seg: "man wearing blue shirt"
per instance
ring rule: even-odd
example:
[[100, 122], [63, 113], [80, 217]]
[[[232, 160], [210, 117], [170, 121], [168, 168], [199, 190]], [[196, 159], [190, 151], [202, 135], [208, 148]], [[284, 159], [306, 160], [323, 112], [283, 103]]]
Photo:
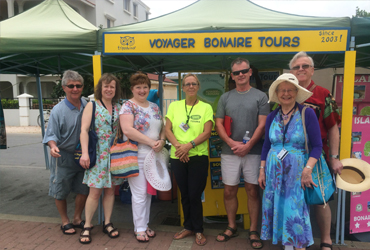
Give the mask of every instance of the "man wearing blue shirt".
[[[81, 118], [83, 110], [86, 105], [86, 101], [81, 98], [84, 82], [82, 76], [76, 72], [68, 69], [63, 75], [62, 82], [62, 87], [67, 97], [55, 106], [51, 113], [48, 125], [43, 142], [49, 146], [51, 155], [50, 170], [49, 196], [54, 197], [56, 206], [61, 217], [62, 221], [61, 229], [65, 235], [76, 234], [75, 228], [83, 228], [84, 222], [81, 217], [85, 204], [88, 193], [88, 186], [82, 183], [84, 174], [84, 170], [74, 163], [74, 151], [79, 141], [81, 126]], [[71, 191], [76, 192], [75, 205], [75, 210], [72, 222], [70, 222], [67, 212], [67, 205], [66, 198]]]
[[147, 100], [154, 103], [158, 105], [159, 108], [160, 104], [159, 93], [157, 89], [151, 89], [149, 92], [149, 94], [147, 98]]

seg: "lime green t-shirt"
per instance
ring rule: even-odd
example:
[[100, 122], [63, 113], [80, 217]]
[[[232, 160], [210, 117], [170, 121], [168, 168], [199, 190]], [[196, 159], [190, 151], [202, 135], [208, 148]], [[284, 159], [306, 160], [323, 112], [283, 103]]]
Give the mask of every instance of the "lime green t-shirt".
[[[187, 105], [187, 114], [185, 107], [185, 100], [179, 100], [171, 103], [168, 109], [166, 117], [171, 121], [172, 125], [172, 131], [176, 138], [179, 143], [184, 144], [188, 143], [198, 137], [204, 130], [204, 124], [209, 121], [212, 121], [214, 127], [213, 112], [212, 107], [208, 104], [200, 101], [194, 106], [191, 112], [190, 111], [192, 106]], [[207, 140], [202, 143], [189, 151], [189, 157], [194, 156], [200, 156], [204, 155], [209, 156]], [[189, 124], [189, 129], [185, 133], [180, 127], [181, 122], [186, 124], [187, 116], [190, 112]], [[178, 159], [175, 156], [175, 148], [172, 144], [171, 149], [171, 159]]]

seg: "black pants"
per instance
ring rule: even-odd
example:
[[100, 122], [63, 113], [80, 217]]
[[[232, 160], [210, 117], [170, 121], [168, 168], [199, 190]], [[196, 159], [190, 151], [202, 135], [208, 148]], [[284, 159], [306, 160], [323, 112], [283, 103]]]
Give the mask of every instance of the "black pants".
[[173, 171], [179, 188], [181, 193], [181, 201], [183, 209], [184, 215], [184, 228], [190, 230], [194, 231], [196, 233], [203, 233], [203, 211], [201, 197], [206, 185], [209, 165], [208, 156], [194, 156], [190, 158], [189, 162], [184, 163], [177, 159], [171, 159], [171, 167]]

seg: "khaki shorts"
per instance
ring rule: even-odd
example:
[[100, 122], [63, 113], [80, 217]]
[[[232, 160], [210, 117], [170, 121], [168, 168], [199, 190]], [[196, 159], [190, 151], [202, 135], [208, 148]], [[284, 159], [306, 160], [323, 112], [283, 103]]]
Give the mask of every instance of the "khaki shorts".
[[240, 181], [241, 172], [244, 177], [244, 182], [258, 185], [259, 168], [261, 161], [261, 155], [248, 155], [241, 157], [234, 155], [221, 154], [221, 163], [222, 181], [225, 185], [234, 186], [239, 185]]
[[85, 184], [82, 183], [84, 175], [85, 170], [78, 166], [74, 161], [74, 157], [73, 153], [69, 153], [62, 150], [60, 150], [61, 157], [55, 158], [51, 157], [50, 172], [49, 192], [49, 196], [51, 196], [58, 200], [65, 200], [71, 191], [77, 194], [88, 195], [89, 193], [89, 187]]

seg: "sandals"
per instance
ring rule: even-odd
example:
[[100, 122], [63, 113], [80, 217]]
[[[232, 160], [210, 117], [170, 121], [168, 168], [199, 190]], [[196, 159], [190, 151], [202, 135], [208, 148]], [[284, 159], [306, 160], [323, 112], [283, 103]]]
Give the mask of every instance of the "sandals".
[[61, 230], [62, 230], [64, 234], [69, 235], [77, 234], [76, 233], [76, 231], [72, 232], [65, 232], [71, 229], [74, 229], [74, 227], [72, 223], [67, 223], [69, 224], [63, 225], [65, 226], [61, 225]]
[[[229, 225], [226, 230], [223, 232], [217, 235], [225, 237], [224, 238], [223, 240], [219, 240], [218, 238], [215, 239], [219, 242], [225, 242], [231, 239], [232, 238], [236, 237], [240, 234], [237, 232], [237, 228], [234, 228], [236, 229], [230, 227]], [[233, 234], [229, 235], [225, 234], [225, 233], [228, 230]]]
[[[116, 227], [115, 229], [112, 223], [105, 224], [105, 221], [103, 221], [103, 233], [107, 234], [110, 238], [117, 238], [119, 236], [118, 230]], [[113, 232], [117, 232], [118, 234], [116, 235], [112, 235]], [[113, 229], [109, 231], [108, 230], [109, 227], [112, 227]]]
[[156, 235], [155, 231], [154, 231], [148, 227], [145, 232], [149, 238], [155, 238], [156, 236]]
[[182, 239], [186, 237], [194, 234], [194, 232], [190, 230], [186, 229], [184, 229], [174, 235], [173, 238], [175, 240], [177, 240]]
[[[147, 241], [146, 239], [147, 236], [150, 237], [145, 233], [147, 232], [142, 233], [138, 233], [134, 232], [134, 235], [137, 241], [141, 243], [145, 243], [149, 242], [149, 238], [148, 239]], [[144, 237], [145, 240], [141, 240], [137, 238], [140, 237]]]
[[76, 228], [84, 229], [85, 221], [86, 220], [82, 220], [79, 224], [73, 224], [73, 227]]
[[[251, 235], [255, 235], [259, 238], [260, 238], [260, 236], [258, 232], [256, 231], [250, 231], [249, 233], [249, 237], [250, 243], [252, 248], [256, 249], [260, 249], [263, 248], [263, 243], [261, 239], [251, 239], [250, 238]], [[254, 246], [253, 243], [259, 243], [262, 245], [258, 246]]]
[[196, 238], [195, 240], [196, 244], [200, 246], [204, 246], [207, 242], [207, 241], [203, 233], [199, 233], [199, 232], [194, 235], [196, 235], [195, 238]]
[[333, 249], [331, 244], [325, 243], [321, 243], [320, 245], [320, 249], [324, 247], [326, 247], [332, 249]]
[[[80, 234], [79, 242], [82, 244], [90, 244], [92, 240], [90, 235], [92, 228], [93, 227], [86, 227], [88, 228], [83, 228], [83, 229]], [[84, 232], [87, 231], [90, 233], [88, 235], [84, 235]], [[88, 241], [82, 241], [82, 239], [88, 239]]]

